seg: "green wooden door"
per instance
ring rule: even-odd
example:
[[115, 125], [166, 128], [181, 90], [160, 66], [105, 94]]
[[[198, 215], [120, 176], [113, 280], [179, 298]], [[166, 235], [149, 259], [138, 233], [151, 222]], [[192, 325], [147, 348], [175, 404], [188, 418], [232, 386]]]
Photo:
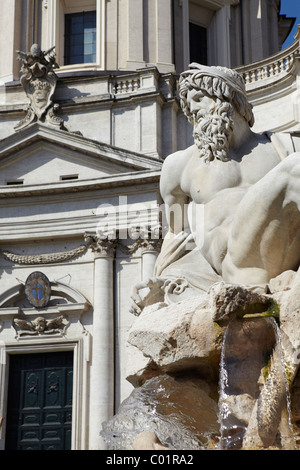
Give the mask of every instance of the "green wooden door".
[[10, 450], [71, 450], [72, 404], [73, 362], [73, 352], [62, 352], [35, 354], [11, 355], [10, 363], [8, 405], [5, 449]]

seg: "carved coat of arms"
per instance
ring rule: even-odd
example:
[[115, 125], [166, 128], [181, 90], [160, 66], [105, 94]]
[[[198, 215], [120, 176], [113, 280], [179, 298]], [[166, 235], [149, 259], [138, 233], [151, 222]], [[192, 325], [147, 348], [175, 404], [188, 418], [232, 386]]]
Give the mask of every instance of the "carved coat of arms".
[[26, 107], [27, 113], [25, 117], [15, 128], [17, 131], [36, 121], [45, 122], [51, 126], [63, 128], [63, 120], [56, 115], [59, 106], [53, 103], [52, 100], [56, 87], [57, 79], [54, 69], [58, 67], [55, 57], [54, 47], [46, 51], [42, 51], [38, 44], [33, 44], [29, 53], [17, 51], [19, 59], [22, 63], [20, 80], [23, 87], [30, 102], [30, 105]]

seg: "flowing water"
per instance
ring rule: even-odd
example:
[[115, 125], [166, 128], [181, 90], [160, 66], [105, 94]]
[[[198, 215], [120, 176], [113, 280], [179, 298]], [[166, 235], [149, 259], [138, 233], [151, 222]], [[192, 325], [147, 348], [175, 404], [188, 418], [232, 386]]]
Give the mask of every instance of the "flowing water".
[[237, 420], [234, 414], [233, 414], [229, 405], [229, 398], [231, 394], [230, 373], [230, 365], [228, 368], [226, 353], [227, 337], [229, 333], [230, 323], [224, 333], [222, 348], [221, 352], [220, 371], [219, 394], [219, 413], [220, 435], [220, 439], [219, 446], [220, 450], [227, 450], [241, 447], [243, 436], [246, 430], [242, 423]]
[[150, 378], [141, 387], [135, 388], [129, 397], [122, 402], [117, 414], [103, 425], [103, 429], [101, 433], [110, 450], [131, 450], [135, 437], [146, 430], [155, 432], [162, 444], [172, 450], [205, 450], [211, 440], [212, 436], [218, 436], [218, 424], [217, 420], [218, 410], [215, 401], [209, 397], [201, 388], [201, 382], [176, 379], [167, 375]]
[[[275, 319], [270, 318], [247, 319], [231, 322], [225, 331], [221, 353], [219, 388], [219, 413], [220, 435], [219, 449], [224, 450], [242, 449], [248, 425], [256, 429], [258, 439], [263, 435], [262, 442], [266, 444], [269, 440], [269, 436], [263, 436], [269, 429], [265, 422], [270, 426], [270, 439], [278, 439], [278, 427], [280, 423], [281, 435], [281, 447], [296, 448], [295, 440], [291, 420], [291, 403], [288, 382], [286, 376], [286, 367], [282, 347], [280, 330]], [[282, 424], [284, 415], [287, 416], [285, 428]], [[280, 389], [275, 385], [280, 382], [282, 384]], [[278, 409], [278, 403], [281, 404], [282, 409]], [[274, 418], [271, 417], [274, 411]], [[256, 426], [252, 426], [254, 421]]]
[[271, 317], [272, 324], [275, 331], [280, 354], [280, 361], [285, 384], [285, 390], [286, 404], [288, 420], [288, 425], [290, 433], [290, 439], [292, 443], [294, 449], [297, 449], [296, 440], [292, 424], [291, 401], [290, 391], [288, 382], [286, 374], [287, 367], [286, 366], [286, 362], [284, 358], [284, 354], [282, 346], [282, 342], [281, 333], [280, 329], [275, 319]]

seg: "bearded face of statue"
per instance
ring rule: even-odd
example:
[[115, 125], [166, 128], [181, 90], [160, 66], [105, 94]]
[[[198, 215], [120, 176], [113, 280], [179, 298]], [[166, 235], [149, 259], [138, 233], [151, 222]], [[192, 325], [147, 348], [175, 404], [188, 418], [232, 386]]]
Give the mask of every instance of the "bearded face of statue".
[[228, 161], [228, 153], [230, 140], [233, 130], [233, 121], [234, 107], [229, 103], [218, 99], [205, 96], [198, 90], [190, 90], [187, 94], [187, 102], [190, 113], [190, 120], [194, 126], [194, 130], [193, 134], [195, 143], [199, 149], [200, 155], [207, 162], [217, 159], [223, 161]]

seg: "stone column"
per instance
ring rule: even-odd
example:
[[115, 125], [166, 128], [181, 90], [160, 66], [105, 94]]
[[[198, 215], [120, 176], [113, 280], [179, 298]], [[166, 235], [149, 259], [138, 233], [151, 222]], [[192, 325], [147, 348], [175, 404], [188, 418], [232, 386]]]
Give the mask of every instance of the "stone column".
[[155, 263], [161, 247], [161, 239], [144, 239], [141, 250], [142, 258], [142, 279], [143, 281], [153, 277], [154, 267]]
[[106, 446], [104, 440], [99, 436], [102, 429], [102, 423], [112, 417], [114, 413], [114, 319], [113, 302], [114, 292], [113, 265], [115, 249], [115, 241], [96, 239], [96, 241], [91, 247], [95, 253], [94, 270], [94, 299], [93, 332], [92, 361], [90, 383], [90, 450], [105, 450]]

